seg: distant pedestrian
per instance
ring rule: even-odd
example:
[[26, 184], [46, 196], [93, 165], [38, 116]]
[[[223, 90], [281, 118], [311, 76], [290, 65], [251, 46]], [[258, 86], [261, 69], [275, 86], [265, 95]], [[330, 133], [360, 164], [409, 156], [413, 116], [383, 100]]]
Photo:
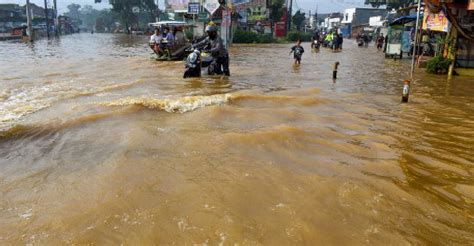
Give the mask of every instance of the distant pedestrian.
[[343, 42], [343, 38], [342, 34], [338, 34], [337, 40], [338, 44], [338, 51], [341, 51], [342, 50]]
[[294, 55], [294, 63], [295, 65], [299, 65], [301, 62], [302, 56], [304, 52], [304, 48], [301, 45], [301, 40], [298, 39], [296, 45], [292, 47], [290, 51], [290, 56], [292, 52]]
[[365, 32], [362, 36], [363, 44], [364, 42], [364, 47], [365, 47], [367, 48], [369, 44], [369, 37]]
[[382, 50], [383, 48], [383, 46], [385, 39], [382, 33], [377, 39], [377, 47], [378, 51]]

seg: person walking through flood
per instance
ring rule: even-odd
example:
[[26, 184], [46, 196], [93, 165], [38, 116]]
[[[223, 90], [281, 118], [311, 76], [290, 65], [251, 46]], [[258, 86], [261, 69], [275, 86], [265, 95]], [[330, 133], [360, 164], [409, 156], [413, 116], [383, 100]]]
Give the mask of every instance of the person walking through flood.
[[382, 33], [377, 39], [377, 47], [378, 51], [382, 50], [385, 38], [384, 37]]
[[296, 65], [300, 65], [301, 63], [301, 59], [304, 52], [304, 48], [301, 45], [301, 41], [302, 40], [298, 39], [296, 45], [292, 47], [289, 54], [293, 53], [294, 55], [294, 64]]
[[336, 34], [336, 35], [333, 42], [334, 42], [333, 51], [336, 52], [341, 51], [342, 49], [343, 39], [342, 34]]
[[366, 49], [369, 45], [370, 39], [369, 41], [369, 37], [365, 32], [362, 36], [363, 44], [364, 42], [364, 46]]
[[334, 36], [332, 32], [330, 32], [326, 35], [325, 40], [325, 42], [327, 46], [327, 47], [332, 48], [334, 39]]

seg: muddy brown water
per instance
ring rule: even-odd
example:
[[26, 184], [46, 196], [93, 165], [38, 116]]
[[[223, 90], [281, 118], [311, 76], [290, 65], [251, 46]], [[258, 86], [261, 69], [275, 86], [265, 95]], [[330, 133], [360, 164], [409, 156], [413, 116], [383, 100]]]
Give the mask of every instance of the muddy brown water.
[[[51, 41], [42, 40], [32, 45], [0, 41], [0, 245], [38, 245], [64, 244], [187, 245], [347, 245], [474, 244], [474, 84], [471, 78], [433, 76], [417, 71], [409, 104], [400, 104], [402, 80], [408, 77], [409, 61], [386, 60], [375, 48], [359, 48], [350, 40], [345, 41], [343, 53], [332, 53], [324, 49], [319, 53], [311, 52], [307, 43], [301, 67], [293, 67], [288, 53], [290, 45], [237, 45], [231, 48], [231, 78], [182, 79], [183, 62], [158, 62], [151, 60], [145, 38], [98, 34], [78, 34]], [[341, 63], [338, 80], [332, 81], [332, 64], [337, 61]]]

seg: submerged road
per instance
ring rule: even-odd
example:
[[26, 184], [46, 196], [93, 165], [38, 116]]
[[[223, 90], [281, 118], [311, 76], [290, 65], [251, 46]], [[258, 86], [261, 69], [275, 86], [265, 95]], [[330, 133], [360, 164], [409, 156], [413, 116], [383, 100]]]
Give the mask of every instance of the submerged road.
[[[312, 53], [307, 42], [301, 66], [293, 67], [288, 45], [234, 45], [231, 50], [231, 78], [182, 79], [183, 62], [158, 62], [151, 60], [146, 38], [104, 34], [77, 34], [50, 41], [41, 40], [33, 45], [0, 41], [0, 244], [120, 244], [133, 245], [166, 244], [313, 245], [317, 244], [348, 245], [373, 244], [386, 245], [427, 244], [446, 245], [474, 243], [474, 86], [468, 78], [432, 76], [418, 70], [409, 104], [400, 104], [402, 81], [408, 77], [410, 61], [387, 60], [375, 47], [359, 48], [350, 40], [345, 40], [343, 52], [333, 53], [323, 48], [320, 53]], [[332, 65], [337, 61], [341, 62], [337, 81], [332, 81]]]

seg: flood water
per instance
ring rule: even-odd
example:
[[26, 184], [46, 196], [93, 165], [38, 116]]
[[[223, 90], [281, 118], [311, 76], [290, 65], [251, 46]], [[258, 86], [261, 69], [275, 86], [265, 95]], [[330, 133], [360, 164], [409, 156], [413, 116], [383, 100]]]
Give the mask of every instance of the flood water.
[[[231, 78], [182, 79], [183, 62], [158, 62], [151, 59], [146, 37], [97, 34], [78, 34], [51, 41], [41, 40], [33, 45], [0, 41], [0, 245], [112, 244], [137, 245], [261, 245], [345, 245], [474, 244], [474, 84], [472, 78], [432, 76], [417, 72], [409, 104], [400, 104], [402, 81], [408, 77], [410, 62], [386, 59], [374, 47], [360, 49], [350, 40], [345, 41], [343, 53], [332, 53], [324, 49], [319, 53], [312, 53], [307, 42], [301, 67], [293, 67], [288, 51], [292, 44], [264, 45], [236, 45], [231, 48]], [[332, 66], [337, 60], [341, 63], [338, 80], [332, 81]]]

